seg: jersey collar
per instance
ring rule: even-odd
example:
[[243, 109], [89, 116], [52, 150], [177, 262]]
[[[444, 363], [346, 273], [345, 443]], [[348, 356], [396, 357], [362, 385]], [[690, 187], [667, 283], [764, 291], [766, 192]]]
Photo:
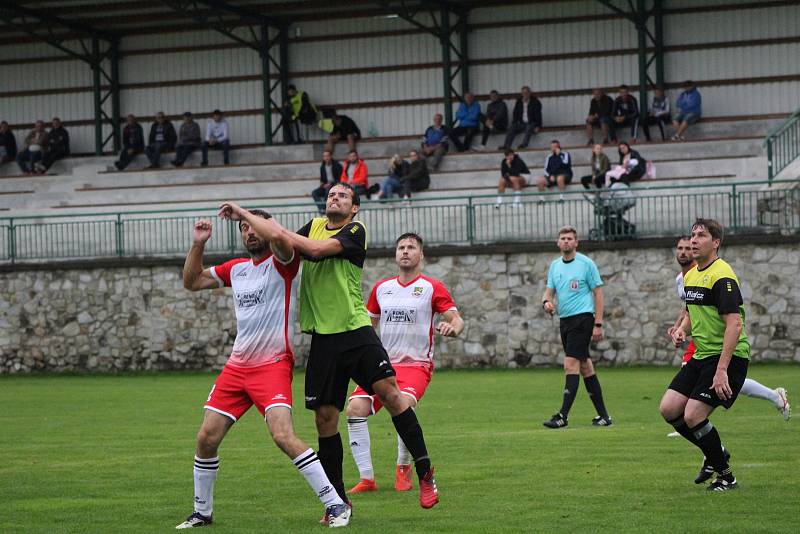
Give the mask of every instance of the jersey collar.
[[268, 251], [263, 257], [256, 259], [251, 258], [251, 261], [254, 266], [258, 266], [259, 265], [270, 258], [272, 255], [271, 251]]
[[397, 281], [400, 286], [404, 288], [408, 287], [414, 283], [421, 278], [422, 278], [422, 274], [420, 274], [412, 280], [406, 284], [403, 284], [400, 280], [398, 275], [397, 280]]

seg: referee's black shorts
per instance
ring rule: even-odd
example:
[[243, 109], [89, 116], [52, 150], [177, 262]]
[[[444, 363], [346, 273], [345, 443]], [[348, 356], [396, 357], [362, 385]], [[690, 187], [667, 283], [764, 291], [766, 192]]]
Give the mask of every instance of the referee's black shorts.
[[312, 334], [311, 348], [306, 368], [305, 383], [305, 407], [312, 410], [320, 406], [327, 405], [336, 406], [339, 411], [343, 410], [347, 396], [350, 378], [369, 394], [375, 394], [372, 385], [379, 380], [396, 375], [388, 356], [372, 326], [365, 326], [355, 330], [333, 334]]
[[589, 350], [594, 324], [594, 315], [591, 313], [584, 313], [560, 319], [560, 332], [562, 343], [566, 356], [572, 357], [582, 361], [584, 361], [590, 358]]
[[682, 394], [691, 399], [697, 400], [713, 407], [723, 406], [727, 409], [731, 407], [737, 398], [746, 378], [749, 360], [734, 356], [732, 357], [727, 370], [729, 385], [733, 395], [727, 400], [720, 399], [712, 388], [713, 379], [720, 356], [714, 356], [698, 360], [694, 358], [690, 359], [687, 364], [682, 367], [673, 379], [668, 388]]

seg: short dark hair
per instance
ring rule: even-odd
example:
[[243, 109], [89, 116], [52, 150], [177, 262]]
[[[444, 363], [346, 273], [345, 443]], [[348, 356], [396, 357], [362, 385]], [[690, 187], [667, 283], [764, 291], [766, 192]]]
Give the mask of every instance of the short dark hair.
[[187, 111], [183, 113], [183, 116], [186, 117], [192, 117], [192, 113], [189, 111]]
[[291, 84], [287, 85], [287, 90], [291, 89], [296, 90], [297, 90], [296, 86], [294, 84]]
[[0, 120], [0, 124], [4, 125], [8, 125], [8, 122], [6, 120], [2, 120], [1, 122]]
[[560, 148], [560, 141], [556, 139], [552, 139], [550, 142], [550, 144], [555, 144], [559, 146]]
[[516, 152], [512, 149], [514, 148], [507, 147], [509, 148], [505, 148], [504, 153], [505, 156], [507, 156], [511, 154], [513, 154]]
[[720, 239], [720, 246], [724, 235], [724, 230], [721, 224], [717, 221], [713, 219], [697, 218], [692, 226], [692, 230], [699, 226], [705, 228], [709, 233], [713, 239]]
[[351, 184], [344, 182], [339, 182], [334, 184], [331, 188], [336, 187], [342, 187], [346, 189], [351, 191], [352, 195], [352, 201], [353, 205], [360, 206], [360, 197], [357, 191]]
[[[264, 210], [258, 209], [254, 209], [252, 210], [248, 210], [251, 214], [255, 215], [264, 219], [268, 219], [272, 218], [271, 214], [270, 214]], [[242, 229], [242, 223], [246, 221], [240, 221], [238, 222], [238, 226], [240, 233]]]
[[60, 122], [61, 120], [58, 116], [52, 118], [52, 121], [58, 121]]
[[491, 95], [492, 94], [499, 94], [499, 92], [495, 89], [491, 89], [493, 90], [490, 90], [489, 94]]
[[689, 80], [687, 80], [683, 82], [682, 86], [685, 87], [692, 87], [695, 85], [693, 81]]
[[216, 115], [217, 114], [221, 115], [222, 113], [219, 109], [215, 109], [212, 113], [212, 115]]
[[619, 88], [621, 90], [629, 90], [629, 87], [625, 84], [621, 84]]
[[348, 155], [352, 154], [356, 154], [358, 157], [358, 153], [357, 150], [353, 149], [348, 151]]
[[691, 240], [691, 236], [689, 235], [684, 235], [686, 234], [679, 236], [676, 242], [676, 244], [680, 242], [681, 241], [687, 240]]
[[399, 245], [402, 240], [409, 239], [414, 239], [422, 249], [424, 245], [423, 239], [417, 234], [413, 232], [406, 232], [398, 237], [395, 242], [395, 246]]

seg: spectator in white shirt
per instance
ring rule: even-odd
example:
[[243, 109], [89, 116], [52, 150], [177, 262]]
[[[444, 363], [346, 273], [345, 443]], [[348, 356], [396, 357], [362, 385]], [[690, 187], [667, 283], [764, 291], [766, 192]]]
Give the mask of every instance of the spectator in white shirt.
[[209, 148], [223, 151], [223, 161], [225, 165], [229, 165], [229, 154], [230, 148], [228, 124], [222, 115], [221, 111], [217, 109], [212, 112], [212, 120], [207, 123], [205, 139], [202, 146], [202, 157], [201, 166], [208, 166], [208, 152]]

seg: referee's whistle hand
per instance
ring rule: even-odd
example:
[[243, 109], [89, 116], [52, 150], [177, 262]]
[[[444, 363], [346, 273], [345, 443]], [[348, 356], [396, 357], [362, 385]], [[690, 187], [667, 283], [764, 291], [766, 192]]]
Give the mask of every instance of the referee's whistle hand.
[[732, 391], [729, 384], [727, 373], [722, 370], [717, 370], [712, 381], [712, 387], [720, 400], [729, 400], [732, 396]]
[[548, 302], [544, 303], [543, 307], [546, 312], [552, 316], [555, 312], [555, 307], [552, 302]]

